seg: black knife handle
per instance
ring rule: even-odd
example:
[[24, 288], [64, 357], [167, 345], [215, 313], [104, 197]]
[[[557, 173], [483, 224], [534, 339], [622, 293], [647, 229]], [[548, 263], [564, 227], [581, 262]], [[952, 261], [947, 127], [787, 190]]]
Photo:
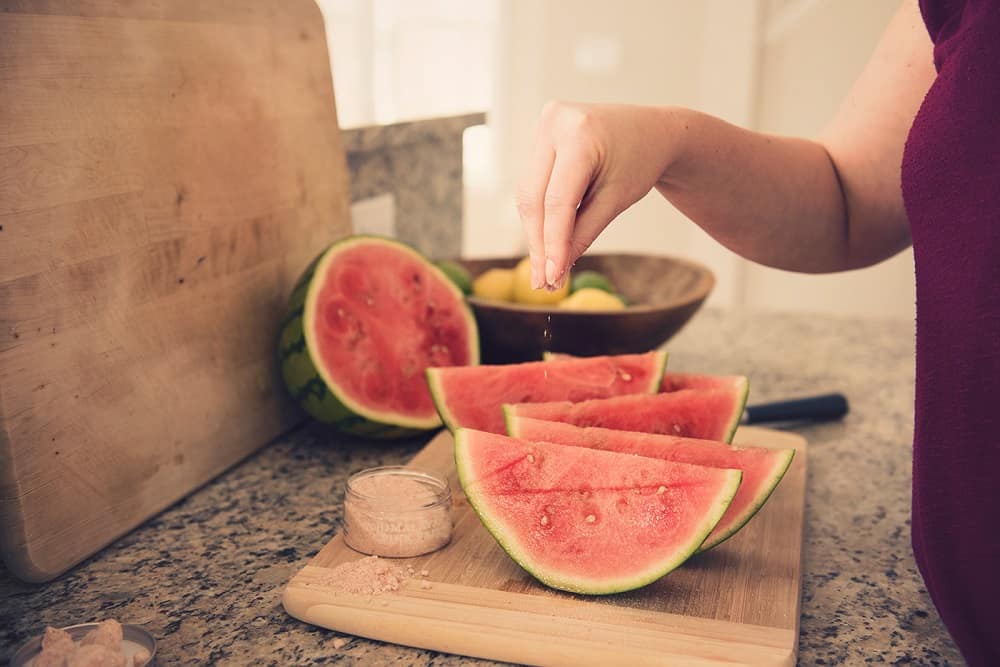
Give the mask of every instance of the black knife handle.
[[845, 395], [838, 393], [831, 393], [817, 396], [747, 406], [742, 422], [747, 424], [767, 422], [809, 420], [814, 421], [832, 420], [842, 418], [850, 409]]

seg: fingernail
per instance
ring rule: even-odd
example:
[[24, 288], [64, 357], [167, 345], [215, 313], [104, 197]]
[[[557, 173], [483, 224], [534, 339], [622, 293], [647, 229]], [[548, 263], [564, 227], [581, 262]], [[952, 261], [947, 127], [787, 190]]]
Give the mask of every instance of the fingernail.
[[540, 271], [539, 272], [533, 264], [531, 271], [531, 285], [532, 289], [539, 289], [543, 287], [545, 283]]
[[556, 266], [553, 260], [549, 259], [546, 259], [545, 271], [546, 277], [546, 282], [550, 285], [554, 285], [559, 276], [557, 275], [556, 270]]

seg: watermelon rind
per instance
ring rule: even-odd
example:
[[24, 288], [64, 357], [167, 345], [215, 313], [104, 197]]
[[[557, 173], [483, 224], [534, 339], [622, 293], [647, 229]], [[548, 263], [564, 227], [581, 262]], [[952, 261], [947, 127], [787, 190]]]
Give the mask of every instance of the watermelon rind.
[[[447, 392], [443, 385], [444, 375], [447, 369], [429, 367], [426, 371], [427, 381], [435, 407], [446, 428], [453, 433], [459, 428], [463, 426], [449, 406]], [[656, 360], [655, 371], [651, 374], [648, 386], [635, 393], [650, 394], [656, 393], [661, 383], [668, 360], [668, 353], [662, 350], [658, 350], [645, 354], [652, 354]], [[520, 364], [510, 364], [509, 366], [541, 364], [551, 360], [547, 358], [543, 361], [524, 362]], [[459, 400], [470, 400], [469, 396], [461, 396]], [[607, 355], [611, 358], [618, 356], [635, 356], [633, 355]], [[502, 404], [496, 406], [497, 410], [502, 410]], [[573, 359], [567, 355], [566, 360]]]
[[699, 547], [721, 518], [737, 492], [742, 476], [739, 470], [726, 470], [726, 483], [721, 489], [715, 501], [684, 544], [679, 545], [669, 556], [649, 567], [617, 578], [586, 579], [547, 569], [534, 561], [526, 548], [520, 544], [504, 529], [503, 522], [488, 506], [484, 498], [476, 493], [470, 458], [468, 452], [469, 440], [483, 433], [472, 429], [458, 428], [454, 434], [456, 468], [459, 481], [467, 499], [483, 525], [508, 555], [521, 567], [545, 585], [555, 589], [586, 595], [604, 595], [625, 592], [646, 586], [660, 579], [681, 565], [697, 552]]
[[734, 412], [733, 417], [724, 439], [727, 443], [731, 443], [740, 424], [744, 413], [749, 391], [749, 380], [744, 377], [742, 382], [738, 387], [739, 394], [738, 407]]
[[436, 411], [425, 418], [416, 418], [394, 412], [374, 410], [353, 401], [336, 383], [326, 368], [316, 363], [310, 351], [317, 348], [313, 323], [321, 282], [312, 278], [325, 275], [331, 263], [339, 253], [358, 245], [375, 243], [388, 244], [414, 257], [429, 272], [438, 274], [442, 282], [455, 296], [455, 307], [460, 308], [469, 328], [469, 358], [472, 365], [479, 362], [479, 340], [477, 327], [473, 314], [460, 290], [447, 275], [416, 250], [404, 243], [394, 239], [372, 235], [353, 235], [335, 242], [317, 256], [301, 275], [290, 296], [288, 309], [279, 338], [279, 360], [283, 379], [293, 398], [313, 418], [344, 432], [375, 439], [395, 439], [409, 437], [440, 427], [441, 421]]
[[775, 462], [774, 468], [767, 474], [772, 482], [755, 497], [755, 503], [749, 506], [741, 513], [733, 518], [731, 526], [728, 530], [717, 533], [713, 530], [698, 549], [699, 552], [706, 551], [719, 545], [740, 531], [760, 510], [770, 497], [789, 468], [794, 457], [795, 449], [788, 449], [783, 457]]

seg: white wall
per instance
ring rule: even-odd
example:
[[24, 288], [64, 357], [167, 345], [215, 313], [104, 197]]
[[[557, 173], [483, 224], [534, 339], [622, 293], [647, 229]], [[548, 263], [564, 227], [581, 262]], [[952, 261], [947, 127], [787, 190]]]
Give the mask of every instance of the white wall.
[[[757, 93], [756, 127], [764, 131], [802, 136], [814, 136], [832, 115], [862, 69], [898, 4], [888, 0], [771, 0], [763, 32]], [[818, 311], [878, 317], [895, 317], [913, 319], [915, 299], [912, 252], [907, 251], [877, 266], [842, 274], [810, 276], [785, 272], [747, 263], [745, 275], [745, 306], [752, 308]]]
[[[692, 106], [739, 124], [775, 133], [811, 136], [828, 120], [864, 64], [897, 4], [897, 0], [480, 0], [318, 0], [326, 16], [340, 115], [344, 126], [478, 110], [489, 111], [489, 126], [466, 131], [465, 253], [474, 256], [524, 253], [524, 243], [514, 205], [515, 184], [526, 165], [539, 112], [547, 99]], [[595, 245], [595, 250], [652, 252], [693, 257], [711, 266], [719, 280], [711, 299], [716, 305], [913, 318], [912, 255], [908, 252], [872, 269], [830, 276], [802, 276], [751, 265], [721, 247], [654, 193], [616, 219]]]
[[[525, 250], [512, 200], [517, 180], [526, 163], [539, 111], [547, 99], [687, 105], [715, 114], [737, 124], [777, 133], [812, 136], [827, 122], [865, 63], [897, 4], [892, 0], [627, 0], [613, 3], [593, 0], [510, 0], [500, 4], [500, 44], [495, 101], [489, 120], [497, 168], [492, 179], [481, 168], [467, 195], [466, 252], [472, 255], [516, 253]], [[851, 315], [913, 318], [912, 258], [908, 252], [875, 268], [829, 276], [805, 276], [752, 265], [722, 248], [654, 193], [620, 216], [593, 246], [597, 251], [638, 251], [685, 255], [709, 264], [720, 278], [711, 302], [722, 306], [828, 312]]]

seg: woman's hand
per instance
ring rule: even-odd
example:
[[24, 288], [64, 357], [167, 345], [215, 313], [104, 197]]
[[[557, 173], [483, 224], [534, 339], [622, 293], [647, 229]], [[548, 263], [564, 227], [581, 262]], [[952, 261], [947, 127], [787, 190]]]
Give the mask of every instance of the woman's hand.
[[676, 153], [676, 144], [685, 134], [674, 129], [677, 119], [671, 109], [631, 106], [554, 103], [546, 105], [541, 117], [531, 165], [518, 191], [518, 211], [523, 224], [531, 260], [533, 288], [560, 287], [565, 280], [567, 270], [614, 218], [649, 192], [659, 180]]

